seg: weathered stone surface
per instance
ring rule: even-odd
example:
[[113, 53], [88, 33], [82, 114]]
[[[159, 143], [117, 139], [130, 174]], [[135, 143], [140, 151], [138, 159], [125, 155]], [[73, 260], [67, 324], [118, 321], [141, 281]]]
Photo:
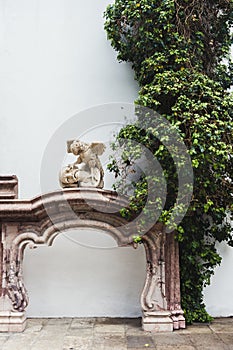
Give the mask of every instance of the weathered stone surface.
[[93, 336], [93, 327], [91, 328], [70, 328], [68, 329], [66, 334], [68, 335], [81, 337], [84, 338], [88, 338]]
[[143, 335], [141, 336], [127, 336], [127, 346], [129, 349], [136, 348], [153, 348], [155, 345], [151, 336], [149, 335]]
[[154, 344], [155, 342], [156, 346], [162, 346], [160, 345], [167, 346], [181, 346], [186, 345], [184, 346], [190, 345], [191, 347], [192, 343], [191, 340], [189, 336], [190, 335], [183, 335], [175, 333], [168, 333], [164, 334], [157, 334], [153, 336]]
[[[30, 350], [48, 350], [46, 349], [53, 350], [63, 350], [63, 338], [62, 340], [58, 339], [57, 340], [54, 334], [54, 337], [50, 339], [40, 339], [34, 342], [32, 346], [31, 345]], [[23, 348], [19, 349], [21, 350], [25, 348]], [[26, 350], [28, 349], [26, 348], [24, 349]], [[8, 350], [8, 349], [9, 348], [5, 349]]]
[[225, 324], [229, 325], [232, 324], [233, 326], [233, 316], [229, 316], [231, 317], [216, 317], [212, 322], [211, 320], [211, 324]]
[[111, 348], [112, 349], [118, 350], [123, 349], [121, 350], [127, 349], [126, 345], [126, 341], [124, 335], [122, 336], [118, 334], [111, 334], [110, 331], [107, 335], [107, 333], [103, 334], [103, 333], [96, 334], [94, 335], [94, 339], [93, 346], [95, 350], [103, 349], [106, 350]]
[[63, 317], [65, 318], [49, 318], [46, 324], [47, 325], [54, 325], [56, 326], [63, 325], [61, 326], [66, 325], [70, 325], [73, 320], [73, 318], [67, 317], [69, 318]]
[[216, 333], [216, 334], [224, 343], [225, 344], [230, 348], [233, 349], [233, 333]]
[[139, 336], [147, 334], [151, 335], [151, 333], [150, 332], [146, 332], [142, 329], [132, 328], [130, 329], [126, 329], [126, 332], [125, 332], [127, 336], [133, 336], [137, 335], [135, 336], [141, 335]]
[[[156, 347], [156, 350], [171, 350], [175, 349], [176, 350], [195, 350], [197, 349], [193, 346], [189, 345], [179, 345], [173, 344], [175, 345], [160, 345]], [[211, 349], [214, 350], [216, 349]], [[198, 349], [200, 349], [199, 347]]]
[[2, 335], [1, 333], [0, 338], [0, 348], [1, 350], [3, 346], [9, 338], [9, 335]]
[[17, 337], [13, 336], [9, 337], [9, 339], [2, 345], [1, 350], [20, 350], [24, 349], [26, 350], [30, 350], [35, 340], [36, 339], [32, 337], [31, 334], [19, 334]]
[[[98, 324], [101, 325], [121, 325], [126, 322], [127, 319], [126, 319], [120, 318], [115, 318], [103, 317], [99, 317], [97, 318], [96, 319], [95, 324], [98, 325]], [[134, 320], [131, 322], [135, 322], [135, 319], [129, 319], [127, 320]]]
[[193, 333], [204, 334], [212, 334], [212, 330], [208, 327], [210, 326], [208, 325], [196, 324], [198, 325], [191, 325], [185, 329], [180, 330], [179, 333], [180, 334], [189, 334]]
[[37, 324], [39, 325], [32, 325], [31, 327], [27, 327], [24, 332], [24, 334], [30, 333], [34, 333], [34, 334], [39, 332], [41, 331], [43, 326], [42, 324]]
[[207, 349], [207, 348], [216, 350], [219, 349], [226, 349], [226, 346], [222, 340], [215, 334], [207, 334], [209, 333], [203, 334], [197, 334], [191, 333], [190, 336], [191, 342], [200, 349]]
[[136, 329], [134, 328], [139, 329], [141, 326], [141, 318], [128, 318], [124, 319], [125, 321], [126, 326], [126, 330], [131, 329]]
[[99, 333], [110, 333], [115, 334], [117, 333], [119, 335], [124, 335], [125, 331], [125, 327], [124, 324], [96, 324], [94, 328], [94, 332], [98, 334]]
[[233, 333], [233, 325], [231, 322], [230, 324], [220, 323], [219, 324], [213, 323], [214, 324], [210, 324], [210, 326], [209, 326], [211, 330], [217, 333]]
[[65, 336], [63, 346], [63, 350], [78, 349], [82, 349], [84, 350], [93, 348], [93, 337], [85, 337], [73, 336], [67, 335], [69, 336]]
[[83, 329], [88, 330], [88, 329], [92, 330], [93, 327], [95, 322], [95, 318], [74, 318], [71, 323], [69, 331], [70, 330], [77, 330], [77, 331], [81, 329], [83, 332]]
[[[62, 319], [51, 319], [52, 325], [48, 325], [50, 320], [42, 319], [30, 319], [25, 332], [21, 334], [13, 333], [4, 333], [0, 334], [0, 349], [3, 350], [81, 350], [140, 350], [144, 349], [163, 350], [231, 350], [233, 347], [232, 333], [214, 333], [214, 330], [210, 333], [198, 333], [199, 325], [187, 326], [192, 330], [186, 334], [181, 330], [176, 332], [163, 334], [152, 335], [148, 333], [142, 332], [140, 325], [137, 320], [120, 319], [126, 330], [132, 330], [136, 333], [133, 336], [121, 335], [112, 332], [96, 333], [94, 331], [95, 326], [99, 324], [97, 319], [93, 318], [93, 328], [73, 328], [71, 331], [71, 324], [80, 319], [70, 319], [67, 327], [68, 318], [64, 320], [65, 329], [62, 332]], [[103, 322], [107, 325], [119, 324], [119, 320], [108, 319], [98, 321]], [[231, 320], [225, 319], [224, 322], [213, 322], [217, 325], [232, 325]], [[204, 325], [200, 327], [209, 329], [209, 325]], [[71, 335], [69, 331], [77, 332]], [[88, 318], [88, 322], [92, 321]]]

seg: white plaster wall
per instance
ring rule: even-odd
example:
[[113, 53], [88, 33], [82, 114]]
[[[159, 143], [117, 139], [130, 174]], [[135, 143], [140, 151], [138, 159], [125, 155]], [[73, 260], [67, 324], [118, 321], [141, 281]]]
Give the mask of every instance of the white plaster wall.
[[[80, 111], [95, 105], [111, 102], [133, 102], [137, 94], [137, 86], [133, 78], [133, 73], [127, 64], [120, 64], [115, 60], [116, 55], [107, 41], [103, 26], [102, 14], [110, 0], [68, 0], [0, 0], [0, 105], [1, 111], [0, 125], [1, 135], [0, 140], [1, 156], [0, 173], [16, 173], [20, 179], [20, 193], [22, 197], [30, 197], [37, 194], [40, 190], [40, 183], [39, 179], [41, 161], [45, 147], [56, 129], [66, 120]], [[84, 126], [85, 120], [80, 122]]]
[[[46, 146], [59, 126], [81, 111], [96, 105], [112, 102], [133, 102], [137, 95], [138, 88], [133, 78], [133, 73], [127, 64], [119, 64], [116, 60], [116, 55], [107, 41], [103, 26], [102, 14], [110, 0], [22, 0], [18, 1], [8, 0], [0, 0], [0, 145], [1, 153], [0, 174], [17, 174], [20, 181], [20, 198], [30, 198], [40, 193], [40, 178], [41, 162]], [[26, 251], [25, 262], [25, 279], [31, 301], [28, 311], [28, 316], [135, 316], [140, 315], [139, 297], [143, 285], [145, 265], [144, 253], [142, 249], [135, 251], [129, 248], [99, 249], [86, 248], [67, 239], [64, 235], [59, 235], [52, 247], [41, 247], [36, 250]], [[86, 231], [82, 239], [83, 244], [87, 238], [94, 247], [101, 242], [111, 248], [113, 244], [106, 234]], [[74, 131], [76, 136], [98, 123], [99, 119], [98, 115], [93, 117], [93, 122], [88, 118], [80, 119], [80, 129]], [[122, 119], [124, 115], [119, 115], [117, 120], [114, 114], [110, 113], [105, 122], [114, 122]], [[58, 188], [57, 173], [54, 177], [53, 189]], [[81, 237], [81, 232], [68, 233]], [[103, 130], [99, 130], [101, 140]], [[62, 147], [65, 151], [65, 142]]]
[[232, 299], [233, 291], [233, 281], [232, 277], [233, 257], [233, 248], [228, 246], [225, 242], [217, 245], [218, 251], [223, 258], [221, 265], [217, 267], [215, 271], [215, 275], [211, 279], [211, 286], [206, 287], [204, 295], [205, 295], [205, 302], [207, 306], [207, 311], [213, 316], [233, 316], [233, 297]]
[[[233, 281], [232, 277], [233, 257], [233, 248], [229, 246], [225, 242], [217, 244], [217, 249], [222, 259], [221, 265], [216, 268], [214, 276], [211, 279], [211, 285], [205, 288], [204, 293], [204, 300], [207, 306], [207, 310], [213, 317], [222, 316], [233, 316], [233, 297], [232, 299], [233, 291]], [[231, 47], [231, 56], [233, 59], [233, 44]], [[230, 91], [233, 91], [233, 84], [230, 89]], [[232, 224], [232, 231], [233, 229], [233, 222]], [[233, 27], [232, 30], [233, 33]]]
[[[68, 232], [57, 237], [52, 247], [40, 247], [35, 250], [27, 252], [24, 263], [26, 273], [25, 278], [30, 297], [30, 303], [27, 312], [30, 316], [50, 317], [61, 316], [88, 316], [135, 317], [141, 315], [140, 304], [140, 294], [143, 287], [145, 268], [144, 248], [141, 246], [137, 251], [132, 248], [114, 248], [115, 244], [112, 239], [100, 232], [96, 231], [85, 230], [85, 231]], [[88, 247], [82, 244], [93, 245], [93, 241], [95, 244], [95, 248]], [[76, 239], [81, 240], [82, 245], [76, 243]], [[105, 249], [111, 247], [113, 249]]]
[[[20, 181], [20, 198], [29, 198], [41, 193], [40, 178], [41, 162], [46, 146], [56, 130], [72, 116], [81, 111], [96, 105], [112, 102], [133, 102], [137, 95], [138, 88], [129, 65], [116, 62], [116, 55], [107, 41], [103, 26], [102, 14], [110, 0], [18, 0], [0, 0], [0, 174], [16, 174]], [[31, 301], [28, 311], [28, 316], [135, 316], [140, 315], [139, 297], [143, 283], [145, 266], [145, 259], [143, 249], [134, 252], [131, 248], [95, 249], [84, 247], [85, 243], [89, 244], [112, 247], [113, 243], [104, 233], [88, 231], [84, 232], [77, 231], [67, 234], [81, 241], [83, 245], [74, 243], [63, 234], [57, 237], [52, 247], [41, 247], [34, 251], [26, 251], [25, 262], [25, 275]], [[219, 315], [233, 315], [231, 268], [233, 260], [233, 250], [223, 247], [224, 253], [223, 265], [217, 272], [212, 285], [206, 292], [206, 300], [209, 312]], [[90, 127], [90, 120], [81, 119], [80, 123], [82, 131]], [[110, 113], [108, 122], [123, 120], [123, 114], [118, 116]], [[54, 176], [54, 189], [58, 187], [57, 180]], [[94, 117], [93, 124], [98, 123], [98, 117]], [[221, 293], [224, 287], [225, 294]]]

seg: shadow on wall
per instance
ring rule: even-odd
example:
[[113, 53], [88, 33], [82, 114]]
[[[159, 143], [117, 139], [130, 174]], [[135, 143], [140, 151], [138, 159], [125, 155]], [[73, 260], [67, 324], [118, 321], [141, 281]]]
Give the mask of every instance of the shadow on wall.
[[26, 249], [24, 261], [24, 277], [30, 300], [27, 312], [27, 317], [99, 317], [103, 316], [114, 317], [136, 317], [141, 315], [140, 297], [145, 278], [146, 265], [145, 252], [142, 246], [135, 250], [131, 247], [118, 248], [115, 241], [104, 232], [84, 229], [86, 231], [78, 230], [61, 233], [55, 240], [52, 247], [45, 247], [41, 246], [36, 249]]

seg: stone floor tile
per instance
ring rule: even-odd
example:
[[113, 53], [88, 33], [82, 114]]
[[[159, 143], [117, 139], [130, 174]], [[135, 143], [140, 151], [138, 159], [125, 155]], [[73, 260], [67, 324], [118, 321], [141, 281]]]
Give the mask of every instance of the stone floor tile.
[[27, 318], [27, 324], [39, 324], [46, 325], [48, 323], [49, 319], [47, 318]]
[[128, 349], [137, 348], [146, 348], [153, 349], [155, 348], [153, 340], [151, 336], [149, 335], [133, 336], [130, 335], [126, 337], [127, 341], [127, 347]]
[[215, 334], [196, 334], [192, 333], [194, 334], [190, 334], [190, 338], [193, 345], [195, 345], [198, 349], [210, 348], [214, 349], [214, 350], [219, 348], [220, 350], [222, 347], [222, 350], [225, 349], [225, 345], [223, 341]]
[[209, 326], [212, 331], [218, 333], [233, 333], [233, 323], [227, 324], [229, 323], [214, 323]]
[[230, 345], [233, 347], [233, 333], [216, 333], [216, 335], [225, 343], [223, 344]]
[[43, 327], [43, 325], [42, 324], [38, 324], [34, 323], [36, 324], [27, 324], [26, 328], [24, 332], [24, 334], [30, 333], [34, 333], [38, 332], [37, 333], [41, 331]]
[[9, 339], [5, 341], [1, 347], [1, 350], [22, 350], [22, 349], [26, 350], [30, 350], [32, 345], [34, 341], [33, 337], [29, 334], [19, 333], [21, 334], [12, 334], [7, 338]]
[[153, 346], [154, 347], [150, 346], [147, 346], [146, 344], [146, 346], [138, 348], [139, 347], [129, 348], [127, 346], [127, 350], [153, 350], [158, 349]]
[[188, 345], [192, 345], [190, 337], [188, 334], [181, 334], [183, 335], [174, 332], [174, 333], [154, 334], [152, 338], [153, 338], [154, 342], [156, 345], [157, 346], [163, 345], [164, 346], [170, 346], [183, 345], [187, 346]]
[[[66, 334], [66, 329], [62, 330], [59, 328], [52, 327], [52, 329], [42, 329], [42, 331], [38, 334], [37, 341], [46, 341], [55, 340], [60, 343], [61, 342], [63, 341]], [[32, 335], [33, 337], [33, 334]]]
[[212, 332], [212, 331], [209, 327], [209, 325], [195, 324], [197, 325], [190, 325], [185, 329], [181, 329], [174, 332], [175, 335], [175, 333], [184, 334], [191, 334], [195, 333], [204, 334], [211, 334]]
[[30, 333], [39, 332], [42, 330], [43, 326], [47, 324], [48, 320], [49, 319], [27, 319], [26, 330], [25, 328], [24, 334]]
[[233, 320], [228, 318], [215, 319], [210, 325], [196, 324], [190, 326], [185, 330], [181, 330], [170, 333], [157, 334], [155, 333], [143, 332], [141, 328], [141, 319], [136, 319], [84, 318], [65, 318], [63, 319], [29, 319], [27, 323], [27, 329], [22, 333], [0, 333], [0, 349], [3, 350], [128, 350], [140, 350], [144, 349], [171, 350], [233, 350]]
[[[178, 350], [196, 350], [196, 348], [194, 346], [188, 345], [160, 345], [156, 347], [156, 350], [175, 350], [173, 349]], [[211, 350], [215, 350], [214, 348]], [[199, 350], [199, 347], [198, 349]]]
[[[30, 346], [30, 350], [63, 350], [63, 339], [61, 340], [56, 339], [56, 337], [53, 338], [55, 339], [42, 339], [35, 341], [31, 347]], [[24, 348], [19, 349], [22, 350], [24, 350]], [[8, 350], [8, 349], [9, 348], [5, 349]], [[25, 350], [27, 350], [26, 347]]]
[[[23, 350], [21, 349], [26, 350], [31, 350], [32, 348], [32, 347], [26, 344], [18, 343], [14, 344], [16, 343], [6, 342], [8, 343], [3, 344], [1, 348], [1, 350]], [[37, 350], [36, 348], [35, 350]]]
[[214, 318], [211, 322], [211, 324], [218, 323], [223, 323], [228, 324], [233, 323], [233, 316], [229, 317], [220, 317]]
[[45, 320], [45, 323], [49, 322], [48, 321], [48, 319], [44, 319], [32, 318], [28, 318], [27, 321], [27, 326], [34, 325], [42, 324], [40, 325], [42, 325]]
[[94, 332], [97, 333], [116, 333], [122, 335], [126, 334], [125, 333], [125, 325], [123, 324], [95, 324], [94, 328]]
[[93, 335], [93, 328], [69, 328], [66, 333], [66, 335], [78, 336], [81, 337], [85, 338], [90, 337]]
[[2, 349], [2, 347], [4, 344], [9, 338], [9, 336], [7, 335], [1, 335], [0, 333], [0, 349]]
[[70, 327], [70, 325], [68, 324], [62, 324], [58, 325], [54, 324], [48, 324], [42, 327], [41, 333], [46, 334], [52, 334], [50, 333], [57, 334], [62, 334], [67, 332]]
[[124, 336], [121, 336], [117, 334], [100, 334], [100, 333], [94, 335], [93, 348], [96, 350], [106, 349], [122, 350], [127, 349], [126, 342], [126, 340]]
[[93, 338], [91, 337], [85, 338], [87, 337], [69, 336], [65, 336], [63, 344], [63, 350], [88, 350], [93, 348]]
[[195, 349], [202, 350], [231, 350], [228, 346], [224, 344], [222, 345], [218, 344], [214, 344], [214, 348], [213, 345], [213, 344], [211, 345], [195, 345]]
[[100, 318], [96, 318], [95, 322], [96, 326], [98, 324], [102, 324], [119, 325], [124, 325], [126, 321], [126, 319], [122, 318], [114, 318], [102, 317], [98, 317]]
[[138, 336], [145, 335], [151, 335], [151, 333], [149, 332], [142, 331], [144, 330], [141, 328], [128, 328], [127, 330], [127, 326], [125, 331], [127, 336], [128, 335], [140, 335]]
[[74, 318], [71, 323], [70, 328], [93, 328], [95, 322], [95, 318]]
[[101, 344], [97, 344], [99, 345], [94, 345], [92, 349], [90, 350], [127, 350], [127, 349], [126, 345], [116, 345], [106, 344], [108, 345]]
[[127, 329], [132, 329], [130, 328], [137, 329], [141, 329], [142, 322], [141, 318], [129, 318], [125, 319], [126, 330]]
[[60, 325], [64, 325], [71, 324], [72, 320], [73, 320], [72, 318], [68, 318], [64, 317], [65, 318], [49, 318], [47, 324], [48, 325], [56, 325], [56, 326]]

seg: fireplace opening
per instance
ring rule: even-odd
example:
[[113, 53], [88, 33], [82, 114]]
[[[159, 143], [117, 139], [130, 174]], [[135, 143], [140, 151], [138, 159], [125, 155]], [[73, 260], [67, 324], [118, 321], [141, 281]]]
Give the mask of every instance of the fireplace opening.
[[25, 284], [27, 288], [30, 301], [27, 310], [27, 317], [136, 317], [141, 316], [140, 297], [143, 287], [146, 274], [146, 263], [145, 252], [141, 244], [136, 250], [131, 247], [118, 248], [114, 239], [103, 231], [90, 229], [78, 229], [64, 232], [58, 235], [51, 246], [39, 246], [35, 249], [26, 248], [23, 265], [24, 277]]

